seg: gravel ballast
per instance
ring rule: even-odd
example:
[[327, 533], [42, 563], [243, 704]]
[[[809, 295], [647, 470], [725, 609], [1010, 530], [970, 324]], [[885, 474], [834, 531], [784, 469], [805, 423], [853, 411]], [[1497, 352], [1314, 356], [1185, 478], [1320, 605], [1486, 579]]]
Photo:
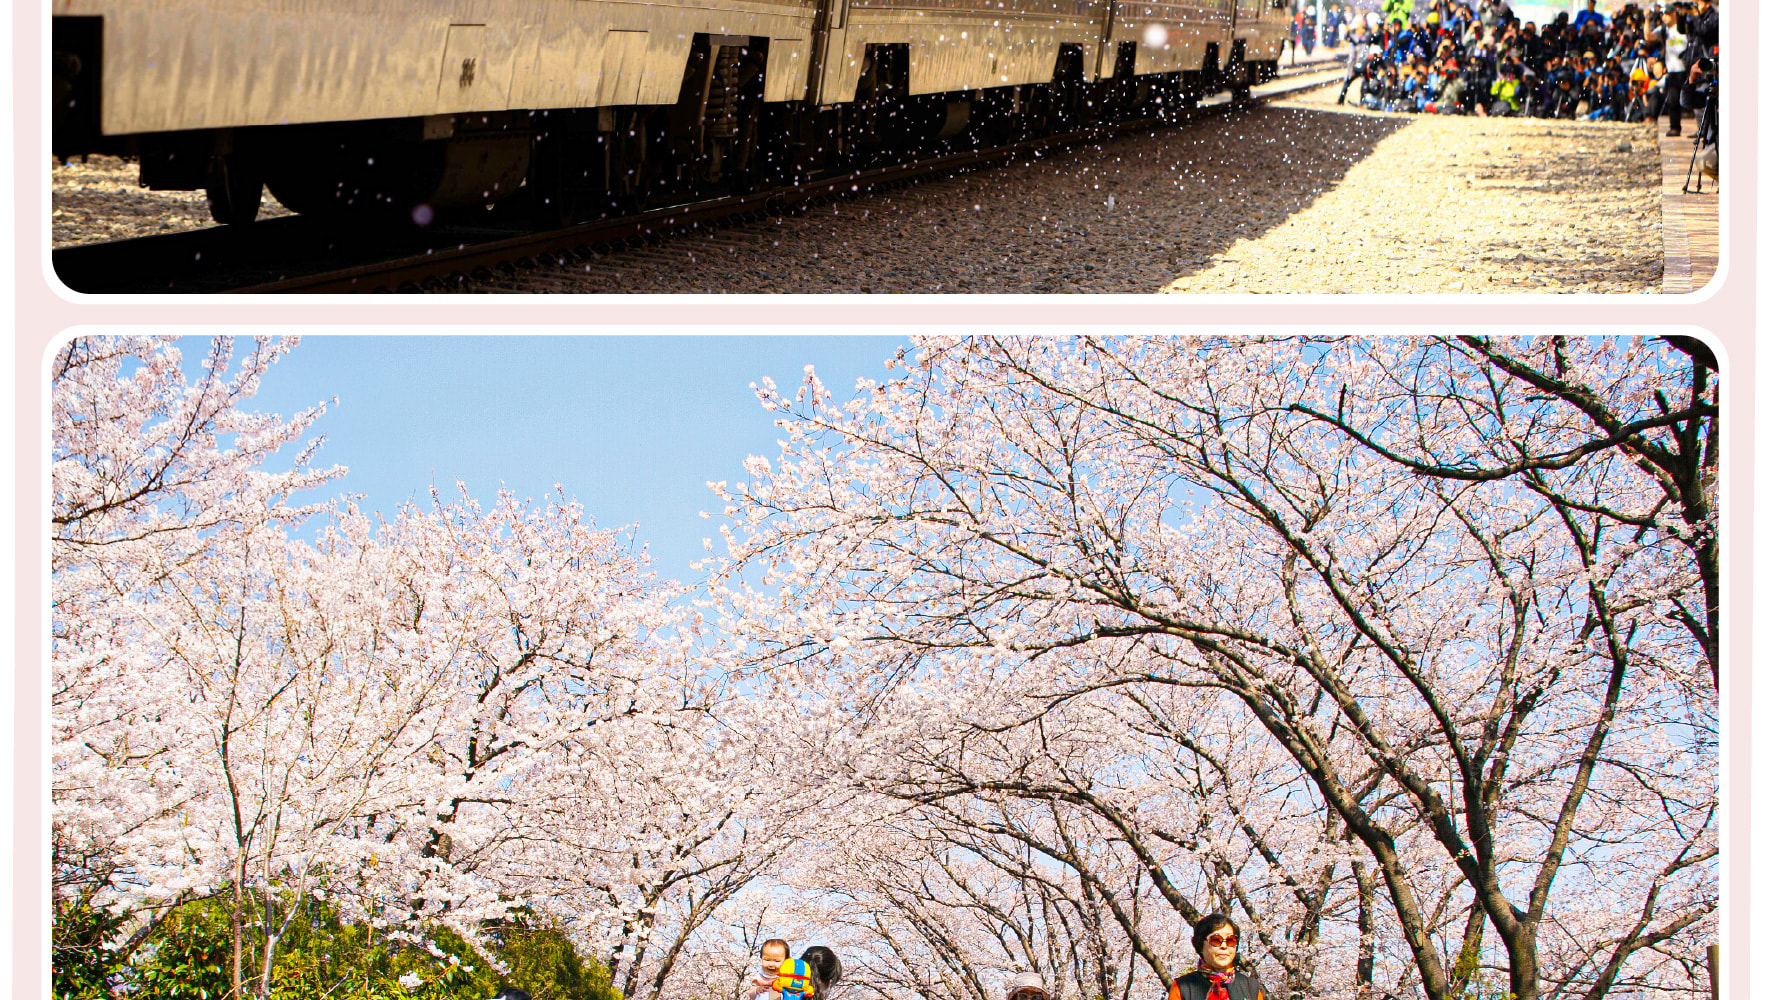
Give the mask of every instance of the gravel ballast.
[[[1379, 114], [1335, 107], [1333, 87], [1176, 128], [1137, 133], [1029, 161], [816, 206], [800, 214], [750, 223], [471, 284], [479, 292], [798, 293], [912, 292], [1013, 293], [1266, 293], [1649, 292], [1658, 290], [1662, 268], [1659, 161], [1651, 125]], [[70, 166], [56, 168], [57, 246], [66, 228], [90, 232], [89, 181]], [[207, 221], [201, 192], [180, 194], [201, 225]], [[137, 198], [165, 196], [133, 189]]]
[[[137, 164], [112, 156], [95, 155], [52, 165], [51, 226], [53, 248], [209, 227], [213, 225], [204, 191], [151, 191], [137, 185]], [[291, 214], [266, 192], [258, 217], [262, 218]]]

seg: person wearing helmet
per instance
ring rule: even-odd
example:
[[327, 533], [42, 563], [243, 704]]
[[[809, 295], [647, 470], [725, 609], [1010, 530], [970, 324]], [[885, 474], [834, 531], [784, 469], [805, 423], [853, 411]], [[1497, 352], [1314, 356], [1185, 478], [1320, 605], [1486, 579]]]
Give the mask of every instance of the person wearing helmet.
[[784, 959], [777, 968], [777, 974], [770, 987], [771, 992], [779, 995], [780, 1000], [812, 1000], [818, 991], [815, 985], [815, 977], [812, 967], [803, 959]]

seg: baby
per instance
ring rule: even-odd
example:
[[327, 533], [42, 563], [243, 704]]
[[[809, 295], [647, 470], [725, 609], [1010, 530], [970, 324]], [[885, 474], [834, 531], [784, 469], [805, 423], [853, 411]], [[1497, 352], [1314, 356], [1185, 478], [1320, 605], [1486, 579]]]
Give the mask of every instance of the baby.
[[752, 981], [752, 987], [748, 994], [749, 1000], [755, 1000], [767, 993], [780, 993], [782, 989], [781, 985], [777, 985], [781, 977], [781, 967], [784, 962], [790, 961], [788, 943], [781, 939], [769, 939], [763, 943], [760, 952], [759, 976]]

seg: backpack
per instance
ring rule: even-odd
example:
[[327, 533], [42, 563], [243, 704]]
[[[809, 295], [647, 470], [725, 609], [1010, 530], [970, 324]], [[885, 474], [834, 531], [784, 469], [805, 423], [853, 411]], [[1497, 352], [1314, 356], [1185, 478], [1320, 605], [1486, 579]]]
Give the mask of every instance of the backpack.
[[812, 992], [811, 970], [806, 962], [796, 959], [787, 959], [782, 962], [773, 985], [781, 994], [781, 1000], [806, 1000]]

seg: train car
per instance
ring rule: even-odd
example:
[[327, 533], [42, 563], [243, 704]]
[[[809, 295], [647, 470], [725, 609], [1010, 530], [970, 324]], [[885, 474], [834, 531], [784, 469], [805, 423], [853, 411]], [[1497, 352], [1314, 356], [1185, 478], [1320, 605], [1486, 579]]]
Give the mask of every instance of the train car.
[[266, 189], [296, 212], [430, 220], [439, 211], [521, 197], [548, 223], [783, 181], [844, 165], [882, 160], [939, 143], [980, 145], [1189, 102], [1218, 89], [1243, 90], [1275, 69], [1286, 24], [1279, 0], [615, 0], [53, 0], [52, 143], [56, 156], [105, 151], [137, 157], [146, 188], [206, 191], [218, 222], [250, 223]]

